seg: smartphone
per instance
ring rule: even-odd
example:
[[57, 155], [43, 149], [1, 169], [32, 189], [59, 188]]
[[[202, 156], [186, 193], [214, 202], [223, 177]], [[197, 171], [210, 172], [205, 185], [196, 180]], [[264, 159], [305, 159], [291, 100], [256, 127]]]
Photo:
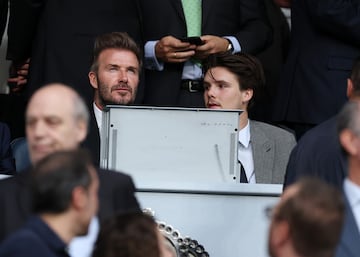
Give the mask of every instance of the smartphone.
[[189, 42], [191, 44], [198, 45], [202, 45], [205, 43], [200, 39], [202, 38], [198, 37], [194, 36], [196, 37], [189, 37], [181, 38], [180, 40], [183, 42]]

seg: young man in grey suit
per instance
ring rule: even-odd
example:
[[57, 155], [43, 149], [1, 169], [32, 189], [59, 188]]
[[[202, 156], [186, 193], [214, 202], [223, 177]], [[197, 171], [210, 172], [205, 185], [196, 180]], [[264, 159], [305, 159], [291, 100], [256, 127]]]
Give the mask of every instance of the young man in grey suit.
[[360, 101], [358, 100], [351, 100], [347, 103], [345, 105], [338, 116], [338, 132], [340, 144], [347, 154], [348, 166], [348, 174], [344, 181], [343, 187], [344, 193], [346, 199], [345, 203], [346, 211], [343, 230], [336, 257], [355, 257], [359, 256], [360, 250], [359, 239], [360, 241], [360, 226], [359, 228], [360, 220], [359, 204], [360, 194]]
[[240, 182], [249, 183], [272, 183], [281, 184], [283, 183], [285, 171], [289, 156], [292, 149], [296, 143], [294, 136], [289, 132], [280, 128], [264, 123], [251, 120], [251, 122], [248, 117], [248, 109], [251, 105], [257, 89], [263, 85], [265, 80], [263, 70], [261, 64], [256, 58], [249, 55], [240, 53], [233, 55], [228, 52], [212, 55], [204, 62], [204, 100], [207, 108], [216, 109], [238, 109], [243, 111], [240, 116], [239, 123], [239, 138], [238, 159], [243, 168], [240, 177]]

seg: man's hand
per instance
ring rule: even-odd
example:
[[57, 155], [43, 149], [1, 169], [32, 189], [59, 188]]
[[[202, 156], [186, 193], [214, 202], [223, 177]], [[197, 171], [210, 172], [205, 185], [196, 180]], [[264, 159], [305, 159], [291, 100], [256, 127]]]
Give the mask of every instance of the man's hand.
[[11, 92], [16, 93], [22, 91], [24, 87], [27, 83], [30, 59], [28, 59], [24, 61], [15, 62], [13, 61], [10, 66], [8, 83], [10, 87]]
[[203, 39], [204, 44], [196, 47], [195, 52], [196, 52], [195, 57], [195, 58], [199, 59], [203, 59], [210, 55], [215, 53], [224, 52], [227, 50], [229, 43], [227, 39], [221, 37], [210, 35], [204, 35], [206, 36], [201, 36], [202, 41]]
[[183, 42], [176, 38], [172, 36], [167, 36], [162, 38], [156, 43], [155, 48], [155, 53], [157, 58], [165, 62], [178, 63], [184, 62], [188, 60], [190, 57], [194, 56], [195, 52], [196, 45], [191, 45], [191, 44], [187, 42]]

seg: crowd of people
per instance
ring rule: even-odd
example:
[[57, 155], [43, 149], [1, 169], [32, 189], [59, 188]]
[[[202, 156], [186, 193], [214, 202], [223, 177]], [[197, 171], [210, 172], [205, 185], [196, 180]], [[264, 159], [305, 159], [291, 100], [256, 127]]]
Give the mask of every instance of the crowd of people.
[[[0, 256], [76, 256], [80, 253], [95, 256], [133, 257], [147, 255], [157, 257], [173, 256], [166, 247], [153, 219], [142, 212], [135, 195], [136, 189], [131, 177], [119, 171], [104, 170], [99, 167], [104, 107], [109, 104], [240, 110], [237, 140], [239, 170], [234, 177], [238, 183], [284, 184], [284, 191], [278, 204], [270, 210], [269, 253], [271, 257], [333, 257], [356, 257], [360, 251], [357, 241], [360, 237], [358, 201], [360, 194], [360, 101], [360, 3], [355, 0], [344, 1], [328, 0], [317, 1], [303, 0], [184, 0], [178, 1], [156, 0], [87, 1], [53, 0], [0, 0], [0, 36], [5, 29], [9, 9], [7, 57], [12, 62], [9, 73], [10, 98], [20, 100], [19, 108], [11, 111], [0, 105], [6, 115], [0, 119], [0, 174], [12, 175], [0, 181]], [[11, 133], [26, 138], [29, 161], [27, 169], [19, 170], [11, 153]], [[291, 8], [291, 31], [280, 7]], [[9, 116], [24, 120], [16, 124]]]

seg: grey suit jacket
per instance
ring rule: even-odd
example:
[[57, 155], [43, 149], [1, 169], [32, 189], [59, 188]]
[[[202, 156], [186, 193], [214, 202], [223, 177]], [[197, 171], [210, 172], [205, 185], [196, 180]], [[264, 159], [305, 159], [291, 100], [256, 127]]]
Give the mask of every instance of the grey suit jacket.
[[358, 257], [360, 254], [360, 245], [359, 243], [360, 239], [360, 235], [359, 230], [357, 225], [349, 202], [345, 194], [344, 193], [345, 207], [345, 215], [342, 233], [338, 247], [336, 253], [335, 257]]
[[291, 151], [296, 144], [296, 141], [294, 135], [283, 129], [264, 123], [250, 120], [250, 138], [252, 147], [254, 163], [254, 168], [256, 180], [257, 183], [279, 184], [283, 183], [287, 164]]

